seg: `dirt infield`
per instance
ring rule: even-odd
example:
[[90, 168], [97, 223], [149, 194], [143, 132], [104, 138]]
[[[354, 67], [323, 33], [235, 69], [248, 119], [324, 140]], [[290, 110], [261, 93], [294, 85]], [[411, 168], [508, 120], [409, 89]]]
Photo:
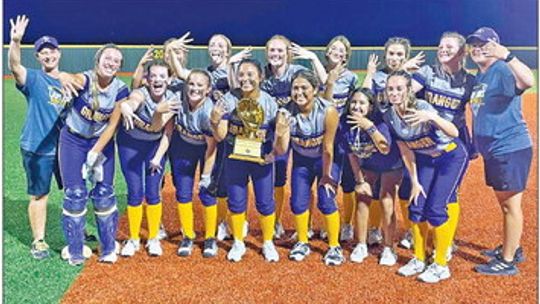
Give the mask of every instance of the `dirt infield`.
[[[227, 262], [225, 256], [230, 247], [230, 241], [220, 243], [219, 257], [214, 259], [204, 259], [201, 252], [202, 210], [199, 202], [195, 202], [196, 212], [197, 246], [190, 258], [181, 258], [176, 255], [177, 244], [180, 240], [180, 231], [172, 185], [169, 177], [164, 194], [164, 223], [173, 238], [164, 242], [164, 257], [150, 258], [143, 250], [130, 260], [122, 258], [114, 265], [100, 265], [94, 255], [64, 297], [63, 303], [140, 303], [231, 302], [324, 303], [328, 302], [383, 303], [399, 302], [413, 303], [537, 303], [538, 228], [537, 223], [538, 216], [537, 185], [538, 174], [537, 97], [533, 94], [527, 94], [524, 102], [525, 116], [533, 138], [535, 150], [528, 186], [523, 199], [525, 222], [522, 242], [527, 258], [526, 262], [519, 265], [520, 274], [513, 277], [486, 277], [472, 271], [476, 263], [484, 262], [485, 258], [480, 255], [480, 250], [496, 246], [501, 242], [502, 228], [502, 216], [493, 192], [484, 184], [482, 160], [472, 162], [461, 190], [462, 213], [456, 241], [459, 248], [450, 264], [452, 278], [436, 285], [421, 284], [413, 278], [399, 277], [395, 271], [413, 255], [410, 251], [398, 249], [399, 264], [390, 268], [377, 265], [377, 256], [382, 248], [372, 248], [368, 259], [360, 265], [348, 262], [339, 267], [325, 267], [321, 260], [327, 244], [317, 239], [311, 242], [313, 253], [302, 263], [287, 260], [287, 253], [294, 243], [290, 240], [276, 242], [281, 258], [279, 263], [266, 263], [260, 253], [261, 237], [256, 213], [251, 209], [249, 213], [251, 234], [247, 239], [248, 252], [240, 263]], [[294, 223], [288, 205], [284, 213], [284, 222], [288, 235], [292, 235]], [[119, 239], [126, 239], [128, 231], [126, 216], [120, 219]], [[343, 244], [347, 258], [352, 250], [353, 243]], [[321, 217], [316, 213], [314, 227], [320, 227]]]

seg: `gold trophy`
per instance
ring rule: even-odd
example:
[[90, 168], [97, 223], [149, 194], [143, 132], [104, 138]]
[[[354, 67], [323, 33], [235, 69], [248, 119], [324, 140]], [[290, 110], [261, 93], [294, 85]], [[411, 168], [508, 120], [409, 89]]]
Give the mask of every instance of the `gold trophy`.
[[237, 114], [243, 124], [243, 129], [241, 133], [236, 136], [234, 144], [233, 153], [228, 157], [232, 159], [254, 162], [261, 164], [265, 164], [265, 160], [262, 157], [262, 146], [264, 139], [257, 136], [257, 132], [264, 121], [264, 111], [260, 104], [255, 99], [244, 98], [240, 100], [237, 106]]

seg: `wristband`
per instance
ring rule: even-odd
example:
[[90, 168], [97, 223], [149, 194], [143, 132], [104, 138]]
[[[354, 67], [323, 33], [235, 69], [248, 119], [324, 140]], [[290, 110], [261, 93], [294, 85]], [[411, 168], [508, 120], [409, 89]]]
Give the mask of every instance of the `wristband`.
[[510, 52], [504, 60], [507, 64], [508, 63], [516, 57], [513, 53]]
[[366, 133], [369, 135], [373, 135], [377, 130], [378, 129], [374, 126], [376, 125], [372, 125], [372, 126], [367, 129], [366, 128]]

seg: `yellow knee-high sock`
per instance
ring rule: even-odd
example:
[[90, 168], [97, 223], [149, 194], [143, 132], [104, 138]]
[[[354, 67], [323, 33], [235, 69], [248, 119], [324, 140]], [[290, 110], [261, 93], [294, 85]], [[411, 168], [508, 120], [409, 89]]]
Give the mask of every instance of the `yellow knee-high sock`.
[[460, 206], [459, 202], [456, 201], [448, 204], [448, 216], [449, 214], [448, 222], [450, 226], [451, 232], [451, 241], [454, 241], [459, 221], [460, 213]]
[[260, 215], [260, 223], [262, 231], [263, 239], [263, 241], [272, 241], [274, 232], [274, 227], [276, 219], [276, 217], [275, 212], [271, 214], [266, 216], [262, 215]]
[[381, 226], [382, 209], [381, 205], [380, 200], [372, 200], [370, 205], [369, 216], [369, 227], [372, 228], [377, 228]]
[[343, 217], [342, 219], [344, 224], [351, 224], [356, 205], [356, 197], [355, 192], [351, 192], [345, 193], [344, 191], [343, 196], [343, 205], [344, 203]]
[[446, 255], [449, 247], [450, 247], [452, 240], [451, 235], [452, 237], [452, 227], [448, 219], [444, 224], [434, 228], [435, 238], [435, 251], [436, 249], [435, 255], [434, 262], [442, 266], [446, 266], [447, 262]]
[[408, 205], [409, 207], [409, 201], [407, 200], [400, 199], [400, 204], [401, 212], [403, 219], [404, 228], [407, 230], [411, 229], [411, 226], [412, 224], [409, 218]]
[[297, 233], [298, 241], [304, 243], [308, 243], [308, 225], [310, 217], [310, 213], [307, 209], [304, 213], [296, 215], [295, 216], [296, 231]]
[[216, 234], [217, 222], [217, 214], [218, 210], [217, 205], [214, 205], [210, 206], [206, 206], [204, 207], [205, 219], [205, 239], [214, 238], [215, 238]]
[[142, 204], [138, 206], [127, 206], [127, 212], [129, 225], [130, 239], [134, 239], [139, 240], [140, 236], [139, 237], [142, 220], [143, 212], [143, 208]]
[[158, 233], [161, 221], [162, 213], [162, 204], [160, 201], [159, 203], [152, 205], [147, 205], [146, 209], [146, 213], [148, 225], [148, 238], [151, 239], [156, 238]]
[[194, 226], [194, 219], [192, 202], [188, 202], [186, 203], [178, 203], [178, 213], [183, 232], [185, 237], [192, 239], [196, 238], [195, 237]]
[[232, 213], [231, 211], [230, 215], [231, 219], [231, 223], [234, 240], [242, 241], [243, 239], [243, 228], [246, 217], [246, 213], [245, 212], [239, 213]]
[[425, 251], [428, 233], [429, 228], [426, 222], [416, 223], [413, 222], [411, 227], [413, 236], [414, 248], [414, 255], [417, 259], [421, 261], [425, 261], [426, 257], [426, 251]]
[[227, 220], [228, 210], [227, 202], [227, 198], [225, 197], [217, 197], [217, 222], [220, 223]]
[[276, 186], [275, 188], [274, 186], [274, 191], [275, 207], [276, 205], [275, 211], [275, 215], [276, 221], [280, 222], [281, 220], [281, 216], [284, 203], [285, 199], [285, 187], [283, 186]]
[[338, 238], [339, 240], [340, 222], [340, 218], [339, 213], [340, 212], [336, 211], [334, 213], [323, 216], [325, 217], [325, 221], [328, 234], [328, 240], [329, 246], [334, 247], [339, 245]]

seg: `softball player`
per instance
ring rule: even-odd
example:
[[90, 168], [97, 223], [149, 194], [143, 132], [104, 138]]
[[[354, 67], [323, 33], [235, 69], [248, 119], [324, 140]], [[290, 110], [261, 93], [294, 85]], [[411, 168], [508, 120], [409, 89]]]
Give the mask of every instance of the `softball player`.
[[[413, 79], [412, 86], [418, 97], [428, 101], [444, 118], [450, 118], [459, 130], [459, 137], [468, 152], [469, 158], [477, 155], [471, 141], [469, 130], [467, 127], [465, 117], [465, 107], [469, 100], [474, 83], [474, 76], [467, 72], [464, 68], [466, 52], [465, 49], [465, 38], [460, 34], [453, 32], [445, 32], [440, 39], [437, 55], [438, 64], [423, 66], [412, 75]], [[452, 239], [453, 241], [459, 218], [460, 208], [458, 201], [458, 196], [451, 198], [448, 207], [449, 221], [453, 231]], [[448, 261], [452, 256], [452, 247], [447, 254]], [[466, 166], [468, 168], [468, 160]]]
[[148, 240], [146, 246], [150, 256], [161, 256], [163, 252], [158, 235], [162, 212], [160, 192], [163, 175], [161, 171], [157, 172], [152, 172], [152, 158], [158, 148], [163, 132], [152, 130], [152, 117], [161, 103], [173, 99], [173, 93], [166, 88], [171, 75], [167, 64], [161, 60], [152, 60], [147, 65], [145, 87], [132, 91], [128, 99], [118, 105], [111, 116], [110, 123], [89, 153], [100, 153], [105, 146], [113, 136], [120, 121], [121, 112], [125, 122], [124, 126], [119, 128], [117, 138], [121, 168], [126, 181], [128, 193], [127, 205], [127, 212], [129, 227], [129, 238], [125, 242], [120, 254], [125, 257], [130, 257], [140, 250], [140, 230], [143, 214], [143, 201], [147, 202], [146, 211], [148, 226]]
[[[414, 245], [414, 258], [398, 270], [399, 275], [408, 276], [419, 274], [418, 279], [430, 283], [435, 283], [450, 277], [450, 271], [447, 265], [446, 253], [452, 242], [452, 229], [447, 210], [447, 205], [457, 190], [459, 182], [467, 164], [467, 152], [465, 147], [458, 137], [458, 129], [449, 118], [444, 118], [427, 101], [416, 99], [412, 93], [411, 77], [407, 72], [397, 71], [389, 75], [385, 91], [391, 106], [384, 115], [385, 122], [389, 125], [398, 143], [399, 148], [411, 179], [411, 192], [409, 208], [409, 219], [413, 222], [412, 226]], [[427, 239], [428, 224], [434, 227], [436, 252], [434, 262], [426, 267], [425, 243]]]
[[372, 186], [383, 172], [388, 169], [385, 155], [389, 154], [392, 141], [388, 126], [380, 119], [376, 125], [373, 121], [374, 100], [370, 89], [364, 88], [354, 90], [347, 105], [347, 110], [346, 114], [350, 123], [344, 123], [341, 142], [345, 147], [344, 147], [350, 161], [351, 169], [355, 183], [357, 198], [356, 218], [357, 244], [351, 255], [351, 261], [361, 263], [368, 255], [367, 241], [369, 208], [373, 194]]
[[157, 110], [154, 125], [161, 129], [166, 122], [166, 135], [159, 150], [154, 159], [154, 164], [159, 164], [170, 143], [169, 154], [178, 205], [178, 213], [184, 236], [177, 251], [178, 256], [186, 257], [191, 255], [195, 238], [193, 205], [193, 188], [197, 165], [200, 165], [201, 173], [199, 184], [199, 197], [204, 206], [205, 224], [205, 239], [203, 251], [203, 257], [213, 257], [217, 255], [217, 244], [215, 239], [217, 220], [217, 209], [215, 196], [208, 191], [211, 181], [211, 175], [216, 154], [216, 145], [209, 122], [213, 104], [209, 96], [212, 88], [210, 74], [202, 70], [192, 70], [186, 80], [186, 85], [182, 93], [182, 102], [179, 109], [167, 107]]
[[336, 109], [327, 101], [317, 96], [320, 82], [312, 71], [299, 71], [292, 77], [292, 86], [291, 97], [294, 102], [286, 106], [291, 116], [291, 144], [293, 152], [293, 160], [291, 180], [291, 209], [295, 217], [296, 229], [298, 241], [293, 247], [289, 255], [291, 259], [298, 261], [305, 259], [310, 252], [308, 240], [309, 205], [311, 201], [311, 189], [314, 179], [318, 180], [318, 201], [317, 206], [324, 216], [328, 233], [329, 249], [323, 258], [326, 265], [341, 265], [344, 261], [343, 253], [338, 241], [339, 235], [339, 214], [335, 198], [337, 182], [340, 176], [340, 168], [342, 164], [342, 154], [336, 153], [335, 136], [339, 123], [339, 115]]
[[[241, 120], [238, 115], [236, 107], [240, 99], [245, 98], [255, 99], [264, 111], [264, 120], [257, 133], [258, 138], [263, 142], [261, 156], [270, 159], [267, 155], [278, 155], [284, 153], [288, 139], [288, 126], [282, 115], [276, 117], [278, 106], [273, 97], [260, 90], [259, 86], [262, 79], [262, 70], [258, 62], [250, 59], [245, 59], [239, 63], [237, 80], [241, 87], [226, 94], [223, 101], [216, 104], [213, 109], [211, 119], [212, 129], [215, 137], [218, 141], [225, 140], [225, 152], [227, 156], [232, 153], [237, 134], [241, 133], [244, 128]], [[263, 235], [263, 246], [262, 251], [266, 261], [279, 261], [279, 256], [272, 240], [275, 221], [275, 207], [272, 184], [273, 180], [273, 165], [270, 161], [265, 164], [259, 164], [251, 162], [226, 158], [225, 163], [225, 169], [227, 173], [227, 182], [228, 206], [231, 213], [231, 218], [234, 241], [233, 245], [227, 256], [229, 260], [237, 262], [241, 260], [246, 251], [242, 231], [247, 205], [247, 184], [250, 177], [254, 186], [256, 208], [261, 215], [260, 219]]]
[[475, 141], [484, 160], [485, 176], [486, 182], [494, 191], [503, 213], [504, 225], [503, 244], [494, 249], [482, 253], [493, 258], [488, 263], [476, 266], [474, 270], [487, 275], [516, 275], [519, 271], [515, 264], [524, 261], [523, 250], [519, 245], [523, 227], [523, 215], [521, 207], [522, 196], [527, 182], [532, 156], [532, 141], [522, 114], [521, 105], [521, 94], [527, 89], [534, 85], [534, 73], [505, 47], [500, 44], [499, 36], [493, 29], [482, 27], [466, 38], [467, 42], [471, 47], [471, 57], [479, 69], [472, 95], [471, 102], [473, 117], [473, 132]]
[[114, 174], [114, 142], [110, 141], [103, 150], [104, 158], [102, 178], [95, 178], [95, 187], [88, 193], [87, 188], [80, 169], [85, 163], [89, 169], [95, 168], [97, 159], [86, 156], [106, 127], [116, 103], [127, 97], [129, 93], [127, 86], [120, 80], [114, 76], [121, 67], [123, 58], [121, 51], [114, 44], [107, 44], [100, 48], [95, 55], [95, 69], [80, 74], [63, 76], [78, 84], [82, 89], [73, 100], [73, 105], [67, 113], [66, 126], [62, 128], [60, 135], [59, 154], [60, 171], [65, 185], [64, 196], [62, 226], [68, 246], [69, 257], [68, 261], [70, 265], [81, 265], [84, 261], [82, 253], [83, 247], [86, 205], [89, 195], [94, 204], [97, 225], [101, 248], [99, 262], [114, 263], [117, 259], [116, 244], [115, 240], [118, 218], [113, 182]]

